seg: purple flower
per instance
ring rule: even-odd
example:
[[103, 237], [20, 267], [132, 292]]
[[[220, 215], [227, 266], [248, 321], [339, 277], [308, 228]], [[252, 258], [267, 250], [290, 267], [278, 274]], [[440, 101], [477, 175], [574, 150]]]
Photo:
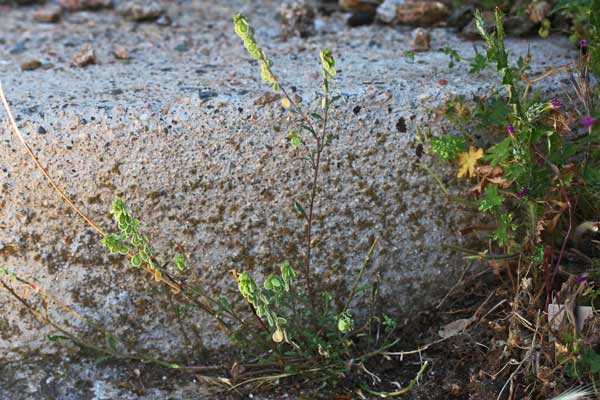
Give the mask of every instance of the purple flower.
[[517, 196], [518, 198], [522, 198], [528, 194], [528, 189], [525, 187], [521, 187], [519, 191], [517, 192]]
[[580, 39], [579, 42], [580, 47], [586, 47], [588, 43], [586, 39]]
[[515, 132], [514, 126], [512, 124], [508, 124], [507, 127], [508, 134], [511, 136], [513, 136]]
[[558, 99], [552, 99], [554, 100], [550, 101], [550, 105], [551, 109], [557, 110], [561, 109], [564, 105], [562, 101]]
[[577, 284], [580, 284], [587, 280], [587, 278], [588, 278], [586, 273], [582, 273], [578, 275], [576, 281]]
[[589, 116], [585, 116], [581, 118], [581, 122], [584, 126], [589, 127], [593, 125], [596, 121], [596, 119]]

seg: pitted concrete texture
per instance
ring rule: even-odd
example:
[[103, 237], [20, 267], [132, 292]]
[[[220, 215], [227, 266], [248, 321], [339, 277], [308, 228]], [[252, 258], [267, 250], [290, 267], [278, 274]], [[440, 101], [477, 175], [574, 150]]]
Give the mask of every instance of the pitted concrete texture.
[[[460, 256], [440, 248], [443, 242], [461, 242], [457, 231], [473, 217], [447, 201], [435, 182], [417, 163], [430, 164], [454, 193], [460, 189], [453, 170], [422, 153], [415, 132], [435, 126], [432, 110], [451, 94], [478, 95], [499, 79], [494, 73], [470, 75], [465, 64], [449, 69], [447, 56], [438, 50], [448, 44], [464, 56], [473, 56], [472, 44], [443, 29], [432, 30], [432, 51], [415, 55], [414, 61], [402, 54], [411, 48], [411, 30], [375, 25], [351, 29], [344, 26], [344, 16], [319, 17], [316, 36], [284, 40], [278, 36], [277, 2], [197, 1], [167, 4], [172, 26], [128, 23], [113, 10], [67, 14], [59, 24], [39, 24], [32, 21], [33, 8], [6, 10], [0, 16], [0, 76], [21, 128], [40, 160], [66, 192], [106, 230], [116, 231], [108, 210], [115, 195], [124, 198], [161, 255], [172, 257], [180, 245], [188, 258], [190, 282], [240, 303], [230, 269], [266, 275], [285, 259], [300, 269], [304, 246], [304, 222], [294, 213], [293, 200], [306, 204], [310, 168], [288, 142], [289, 117], [279, 101], [262, 105], [254, 102], [270, 89], [260, 81], [260, 73], [233, 32], [231, 18], [238, 10], [247, 14], [278, 75], [290, 90], [303, 99], [304, 107], [317, 109], [320, 87], [319, 48], [329, 47], [337, 58], [339, 71], [333, 90], [340, 97], [331, 116], [332, 141], [325, 154], [325, 166], [316, 210], [314, 267], [318, 282], [343, 299], [374, 237], [382, 237], [366, 278], [381, 270], [384, 297], [397, 315], [414, 313], [419, 307], [443, 296], [463, 262]], [[185, 322], [194, 339], [191, 348], [185, 350], [173, 309], [163, 288], [128, 266], [126, 260], [108, 255], [97, 234], [62, 203], [16, 141], [2, 113], [0, 157], [0, 263], [28, 277], [78, 311], [120, 335], [126, 348], [172, 356], [187, 353], [199, 360], [202, 347], [214, 348], [227, 343], [209, 318], [198, 312], [188, 312]], [[33, 321], [2, 291], [0, 323], [0, 359], [19, 360], [28, 354], [64, 352], [64, 347], [45, 338], [52, 331]], [[566, 38], [508, 40], [512, 55], [524, 55], [531, 47], [533, 72], [570, 61], [574, 54]], [[85, 44], [92, 44], [98, 63], [81, 69], [70, 66], [71, 58]], [[23, 72], [18, 65], [32, 58], [42, 61], [42, 68]], [[130, 60], [118, 60], [112, 53], [119, 45], [129, 50]], [[560, 75], [547, 82], [558, 86]]]

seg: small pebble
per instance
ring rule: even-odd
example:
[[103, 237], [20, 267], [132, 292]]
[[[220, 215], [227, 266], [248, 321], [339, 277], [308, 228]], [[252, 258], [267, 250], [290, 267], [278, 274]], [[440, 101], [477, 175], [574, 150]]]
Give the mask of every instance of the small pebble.
[[37, 130], [38, 134], [45, 134], [47, 133], [46, 129], [42, 126], [39, 126]]
[[32, 71], [37, 69], [41, 67], [42, 63], [38, 60], [37, 59], [34, 59], [23, 62], [20, 66], [22, 71]]
[[120, 13], [127, 19], [136, 22], [152, 21], [158, 19], [165, 11], [163, 7], [160, 3], [153, 1], [132, 1], [124, 4], [120, 9]]
[[219, 94], [213, 91], [199, 91], [199, 99], [202, 100], [207, 100], [211, 98], [219, 96], [217, 95]]
[[94, 50], [90, 44], [86, 44], [86, 45], [82, 47], [72, 59], [72, 65], [76, 67], [82, 68], [92, 64], [96, 64], [96, 56]]
[[9, 51], [9, 52], [11, 55], [15, 55], [20, 54], [26, 51], [26, 47], [24, 42], [20, 41], [22, 42], [17, 42]]
[[127, 60], [130, 58], [128, 49], [122, 46], [118, 46], [114, 51], [114, 54], [117, 59], [122, 60]]
[[261, 96], [257, 98], [254, 102], [254, 105], [263, 106], [272, 103], [281, 99], [281, 95], [280, 95], [276, 93], [266, 92]]
[[367, 15], [374, 16], [376, 12], [377, 8], [382, 2], [384, 0], [339, 0], [339, 4], [343, 9], [351, 12], [354, 14]]
[[397, 6], [395, 20], [399, 24], [426, 27], [432, 26], [447, 20], [450, 15], [450, 10], [445, 4], [439, 1], [431, 1], [417, 0], [413, 2], [402, 3]]
[[93, 10], [101, 9], [106, 8], [113, 8], [113, 0], [60, 0], [59, 2], [62, 8], [70, 11]]
[[413, 39], [412, 50], [415, 52], [424, 52], [430, 50], [430, 34], [429, 30], [422, 28], [417, 28], [412, 32]]
[[156, 21], [156, 24], [159, 26], [170, 26], [172, 22], [171, 18], [167, 15], [166, 14], [162, 14]]
[[34, 21], [38, 22], [47, 23], [54, 23], [59, 21], [61, 17], [62, 13], [62, 8], [57, 5], [48, 5], [36, 11], [33, 17]]
[[178, 44], [177, 44], [174, 49], [179, 52], [185, 52], [189, 51], [189, 47], [187, 43], [183, 42]]
[[281, 32], [283, 36], [288, 37], [293, 36], [306, 37], [314, 35], [315, 31], [315, 26], [314, 22], [316, 14], [314, 7], [306, 0], [289, 0], [282, 3], [279, 12], [281, 19]]

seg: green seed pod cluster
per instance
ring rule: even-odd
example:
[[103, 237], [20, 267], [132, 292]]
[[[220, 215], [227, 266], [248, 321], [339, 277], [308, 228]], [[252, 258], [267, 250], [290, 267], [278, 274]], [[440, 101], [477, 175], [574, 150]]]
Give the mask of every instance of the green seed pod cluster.
[[129, 254], [129, 247], [125, 242], [127, 237], [123, 234], [116, 234], [110, 233], [103, 236], [102, 242], [109, 250], [112, 254], [116, 254], [125, 255]]
[[530, 105], [526, 110], [524, 115], [526, 122], [531, 123], [535, 122], [546, 112], [551, 109], [551, 105], [546, 102], [540, 102]]
[[350, 331], [354, 328], [354, 321], [352, 317], [349, 312], [350, 311], [346, 311], [344, 312], [338, 316], [338, 330], [343, 333]]
[[322, 64], [323, 70], [326, 78], [333, 78], [336, 74], [335, 66], [336, 62], [334, 58], [330, 49], [326, 48], [320, 51], [320, 57]]
[[[270, 327], [275, 327], [275, 331], [272, 335], [272, 340], [278, 343], [287, 338], [286, 333], [282, 326], [287, 322], [284, 318], [278, 317], [276, 313], [270, 309], [270, 303], [267, 297], [258, 286], [252, 277], [248, 273], [244, 272], [237, 277], [238, 288], [243, 297], [253, 306], [258, 316], [266, 318]], [[265, 287], [272, 287], [268, 290], [276, 291], [278, 287], [280, 291], [283, 284], [279, 277], [274, 276], [265, 282]], [[273, 278], [277, 278], [275, 281]]]
[[[152, 269], [157, 270], [157, 264], [151, 259], [154, 255], [154, 251], [147, 236], [140, 233], [139, 228], [140, 220], [132, 218], [123, 200], [117, 197], [113, 202], [112, 209], [115, 219], [121, 232], [119, 235], [113, 234], [108, 234], [103, 238], [103, 242], [109, 249], [113, 253], [128, 255], [131, 249], [133, 253], [131, 260], [132, 266], [139, 267], [143, 264], [147, 264]], [[131, 248], [124, 242], [128, 239], [133, 248]], [[159, 278], [159, 273], [156, 277]]]
[[281, 271], [281, 276], [283, 283], [284, 289], [288, 292], [289, 292], [291, 284], [297, 277], [297, 274], [288, 261], [286, 261], [288, 260], [284, 261], [280, 267]]
[[[329, 92], [330, 85], [329, 81], [333, 79], [336, 74], [335, 66], [336, 62], [332, 54], [331, 50], [325, 48], [320, 51], [320, 57], [322, 65], [323, 77], [323, 88], [325, 92]], [[323, 109], [327, 106], [325, 98], [323, 101]]]
[[249, 54], [255, 59], [259, 61], [261, 69], [261, 75], [263, 80], [268, 83], [277, 91], [279, 86], [275, 77], [272, 73], [270, 69], [272, 62], [266, 58], [264, 53], [257, 43], [254, 37], [254, 32], [248, 23], [246, 17], [239, 13], [233, 17], [234, 25], [234, 29], [237, 35], [242, 39]]

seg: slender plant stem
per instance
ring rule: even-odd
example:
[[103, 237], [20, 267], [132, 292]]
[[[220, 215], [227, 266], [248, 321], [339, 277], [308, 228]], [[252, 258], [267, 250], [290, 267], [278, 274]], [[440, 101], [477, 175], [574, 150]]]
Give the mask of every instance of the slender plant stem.
[[364, 260], [360, 270], [355, 280], [352, 288], [345, 305], [342, 311], [342, 313], [346, 311], [349, 307], [351, 302], [355, 295], [359, 283], [362, 279], [364, 273], [369, 262], [373, 252], [379, 240], [379, 237], [376, 237], [371, 246]]
[[371, 389], [364, 384], [360, 387], [368, 393], [375, 396], [383, 398], [394, 397], [399, 396], [408, 392], [412, 390], [412, 389], [423, 375], [425, 371], [428, 366], [428, 362], [426, 360], [422, 365], [415, 378], [410, 381], [409, 385], [404, 388], [391, 392], [384, 392], [376, 391]]
[[317, 188], [321, 156], [321, 146], [320, 141], [317, 137], [317, 151], [313, 173], [313, 178], [310, 199], [309, 209], [306, 228], [306, 253], [304, 265], [304, 273], [309, 296], [313, 310], [316, 307], [310, 274], [312, 243], [312, 233], [314, 209], [317, 192]]
[[464, 253], [470, 254], [479, 258], [483, 260], [502, 260], [515, 259], [521, 255], [518, 253], [510, 255], [487, 255], [475, 250], [470, 249], [454, 245], [443, 243], [442, 248], [458, 251]]
[[10, 123], [14, 132], [36, 165], [51, 185], [67, 204], [101, 235], [103, 236], [107, 233], [87, 215], [78, 207], [73, 202], [55, 182], [44, 167], [43, 167], [31, 148], [21, 133], [16, 124], [6, 98], [1, 83], [0, 84], [0, 96]]
[[318, 187], [318, 181], [320, 170], [321, 157], [324, 146], [324, 142], [326, 135], [329, 105], [329, 92], [325, 84], [325, 103], [322, 133], [320, 137], [311, 121], [303, 111], [299, 105], [293, 100], [279, 80], [268, 65], [267, 61], [261, 52], [261, 59], [265, 64], [268, 71], [273, 76], [285, 98], [290, 102], [290, 104], [300, 116], [308, 128], [316, 142], [316, 154], [311, 161], [311, 165], [313, 172], [309, 208], [307, 217], [306, 234], [306, 252], [304, 266], [304, 271], [306, 286], [312, 308], [316, 310], [316, 302], [311, 277], [311, 273], [312, 233], [315, 205]]
[[440, 187], [445, 194], [447, 195], [449, 194], [448, 190], [439, 177], [427, 166], [421, 163], [416, 163], [415, 165], [423, 169], [427, 172], [433, 177]]
[[144, 362], [157, 364], [169, 368], [180, 368], [177, 364], [170, 363], [157, 358], [143, 355], [129, 355], [121, 353], [115, 350], [102, 347], [94, 343], [81, 338], [73, 334], [53, 321], [46, 314], [45, 316], [31, 305], [22, 297], [17, 294], [14, 289], [7, 284], [4, 280], [0, 280], [0, 284], [35, 317], [58, 331], [70, 340], [82, 347], [88, 348], [96, 351], [102, 354], [109, 355], [114, 358], [135, 360]]

